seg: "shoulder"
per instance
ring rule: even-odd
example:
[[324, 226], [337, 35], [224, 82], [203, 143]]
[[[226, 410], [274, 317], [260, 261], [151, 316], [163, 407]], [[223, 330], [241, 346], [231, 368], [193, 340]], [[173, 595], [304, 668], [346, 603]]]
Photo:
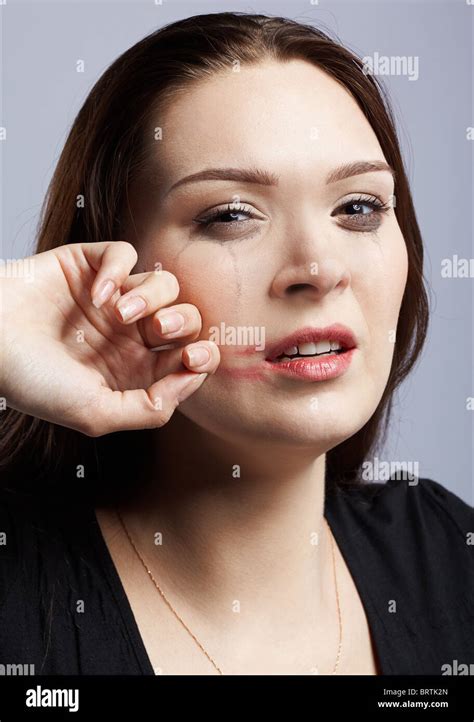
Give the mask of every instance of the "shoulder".
[[66, 484], [64, 494], [43, 490], [36, 493], [0, 490], [0, 540], [0, 655], [10, 660], [26, 660], [34, 667], [34, 674], [109, 674], [138, 673], [133, 642], [126, 620], [127, 607], [119, 585], [111, 580], [111, 563], [99, 542], [100, 536], [92, 507]]
[[411, 481], [392, 479], [376, 491], [372, 499], [372, 515], [381, 521], [382, 528], [389, 528], [392, 541], [397, 541], [414, 559], [422, 557], [428, 560], [439, 573], [447, 573], [456, 571], [473, 573], [474, 569], [474, 508], [440, 483], [429, 478], [415, 478]]
[[420, 534], [433, 534], [453, 537], [467, 545], [474, 544], [474, 508], [440, 483], [429, 478], [397, 479], [392, 477], [385, 483], [366, 483], [356, 487], [335, 490], [329, 494], [328, 502], [330, 506], [344, 507], [346, 512], [357, 517], [369, 517], [382, 528], [402, 526], [412, 526]]
[[85, 520], [81, 504], [60, 495], [45, 491], [41, 493], [20, 492], [16, 490], [1, 488], [0, 493], [0, 607], [6, 594], [14, 588], [14, 582], [32, 584], [56, 572], [57, 563], [69, 553], [77, 538], [85, 537]]
[[366, 483], [350, 489], [337, 489], [328, 495], [327, 502], [329, 511], [349, 537], [360, 536], [366, 530], [368, 541], [389, 549], [392, 556], [399, 555], [407, 564], [414, 563], [422, 556], [440, 571], [458, 566], [472, 574], [474, 563], [474, 508], [440, 483], [429, 478], [414, 478], [410, 480], [392, 478], [383, 483]]
[[400, 479], [392, 478], [385, 483], [369, 483], [350, 489], [333, 489], [327, 495], [326, 514], [361, 595], [390, 673], [413, 674], [439, 674], [444, 665], [454, 660], [470, 662], [474, 645], [474, 508], [438, 482], [428, 478]]
[[432, 478], [415, 478], [411, 481], [392, 478], [385, 483], [370, 483], [351, 490], [336, 490], [328, 496], [328, 518], [333, 521], [349, 554], [355, 552], [369, 566], [383, 588], [393, 590], [420, 607], [436, 606], [448, 613], [450, 608], [456, 609], [459, 616], [472, 618], [474, 614], [474, 508]]
[[428, 478], [416, 478], [412, 480], [391, 479], [384, 483], [368, 483], [352, 489], [336, 490], [328, 496], [327, 503], [328, 518], [333, 521], [347, 545], [358, 547], [361, 554], [373, 560], [374, 568], [381, 577], [390, 577], [394, 585], [410, 587], [415, 578], [422, 576], [426, 588], [431, 587], [436, 597], [443, 588], [449, 597], [461, 589], [474, 599], [474, 508], [438, 482]]
[[55, 519], [60, 520], [66, 507], [64, 500], [47, 493], [33, 493], [7, 488], [0, 488], [0, 530], [7, 534], [7, 544], [20, 544], [22, 538], [31, 536], [31, 534], [42, 530], [52, 531]]
[[8, 552], [8, 556], [11, 556], [15, 551], [18, 552], [21, 541], [25, 534], [32, 531], [32, 525], [40, 519], [40, 506], [31, 495], [10, 489], [0, 489], [0, 530], [1, 538], [0, 551]]

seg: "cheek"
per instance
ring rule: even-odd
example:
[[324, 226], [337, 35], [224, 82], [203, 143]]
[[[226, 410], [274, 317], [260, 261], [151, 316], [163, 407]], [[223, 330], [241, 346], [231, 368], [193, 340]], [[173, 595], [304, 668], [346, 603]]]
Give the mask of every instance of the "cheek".
[[405, 242], [399, 229], [391, 243], [387, 244], [386, 251], [383, 256], [380, 267], [380, 274], [376, 297], [376, 302], [384, 319], [386, 320], [391, 330], [396, 328], [397, 323], [404, 292], [406, 285], [408, 269], [408, 256]]
[[408, 257], [405, 243], [400, 230], [389, 239], [385, 239], [378, 248], [379, 253], [374, 256], [361, 281], [362, 292], [357, 294], [366, 321], [368, 344], [366, 361], [373, 375], [380, 377], [383, 382], [388, 378], [396, 340], [396, 332], [400, 309], [406, 284], [408, 269]]
[[[202, 317], [202, 338], [207, 338], [210, 327], [218, 324], [222, 321], [229, 323], [235, 323], [242, 305], [241, 297], [243, 284], [247, 286], [244, 279], [245, 271], [241, 269], [236, 256], [228, 244], [208, 243], [202, 242], [192, 243], [174, 238], [169, 238], [150, 244], [151, 251], [143, 257], [146, 270], [151, 270], [158, 260], [163, 269], [173, 273], [178, 280], [180, 287], [180, 294], [174, 303], [191, 303], [197, 307]], [[153, 248], [159, 249], [159, 253], [154, 251]]]

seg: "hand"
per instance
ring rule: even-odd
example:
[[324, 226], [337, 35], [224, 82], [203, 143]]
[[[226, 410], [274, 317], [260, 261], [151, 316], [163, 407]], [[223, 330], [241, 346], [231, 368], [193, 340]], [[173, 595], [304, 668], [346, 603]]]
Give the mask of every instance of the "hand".
[[[32, 282], [20, 277], [0, 278], [2, 338], [0, 392], [6, 399], [7, 405], [24, 413], [71, 428], [93, 437], [122, 430], [160, 427], [169, 420], [177, 406], [199, 388], [209, 373], [214, 373], [220, 361], [218, 346], [207, 339], [192, 343], [200, 335], [202, 322], [198, 309], [192, 304], [169, 305], [179, 296], [179, 285], [175, 275], [165, 271], [129, 275], [137, 261], [137, 252], [131, 244], [122, 241], [68, 244], [27, 258], [32, 265]], [[185, 322], [180, 330], [171, 331], [169, 312], [173, 311], [181, 315]], [[133, 315], [132, 301], [137, 304], [141, 298], [143, 307]], [[151, 351], [172, 342], [176, 348]], [[19, 269], [26, 262], [17, 260]]]

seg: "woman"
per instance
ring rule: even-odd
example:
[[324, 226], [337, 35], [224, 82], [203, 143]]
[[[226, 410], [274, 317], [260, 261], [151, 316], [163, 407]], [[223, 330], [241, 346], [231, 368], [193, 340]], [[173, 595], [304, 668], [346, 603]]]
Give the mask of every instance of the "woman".
[[4, 338], [1, 389], [9, 408], [3, 415], [2, 454], [5, 478], [0, 526], [7, 536], [2, 552], [0, 657], [35, 664], [35, 674], [440, 674], [443, 663], [472, 661], [474, 600], [472, 551], [466, 540], [474, 528], [473, 509], [435, 481], [413, 477], [368, 485], [362, 481], [362, 463], [372, 463], [385, 431], [394, 392], [419, 357], [427, 330], [428, 308], [422, 273], [423, 246], [389, 108], [375, 78], [364, 73], [362, 62], [321, 31], [282, 18], [220, 12], [181, 20], [148, 36], [117, 59], [93, 88], [73, 125], [51, 183], [42, 219], [31, 284], [18, 277], [2, 278]]

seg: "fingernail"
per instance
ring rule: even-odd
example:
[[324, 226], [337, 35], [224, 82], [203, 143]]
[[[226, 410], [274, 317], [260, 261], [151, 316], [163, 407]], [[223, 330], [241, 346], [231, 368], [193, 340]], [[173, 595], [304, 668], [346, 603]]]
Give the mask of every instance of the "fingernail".
[[100, 308], [111, 296], [115, 288], [115, 284], [112, 280], [108, 279], [100, 284], [93, 297], [92, 302], [96, 308]]
[[180, 403], [190, 396], [194, 392], [199, 388], [209, 374], [205, 373], [201, 373], [186, 383], [186, 385], [182, 388], [177, 397], [178, 403]]
[[189, 365], [195, 367], [201, 366], [202, 365], [209, 361], [211, 357], [209, 349], [205, 346], [198, 346], [188, 350]]
[[185, 323], [185, 319], [183, 315], [176, 311], [168, 311], [164, 312], [160, 312], [156, 315], [160, 323], [160, 330], [163, 335], [179, 331], [183, 328]]
[[134, 296], [119, 300], [116, 307], [123, 321], [128, 321], [141, 312], [146, 308], [146, 302], [142, 297], [138, 296]]

